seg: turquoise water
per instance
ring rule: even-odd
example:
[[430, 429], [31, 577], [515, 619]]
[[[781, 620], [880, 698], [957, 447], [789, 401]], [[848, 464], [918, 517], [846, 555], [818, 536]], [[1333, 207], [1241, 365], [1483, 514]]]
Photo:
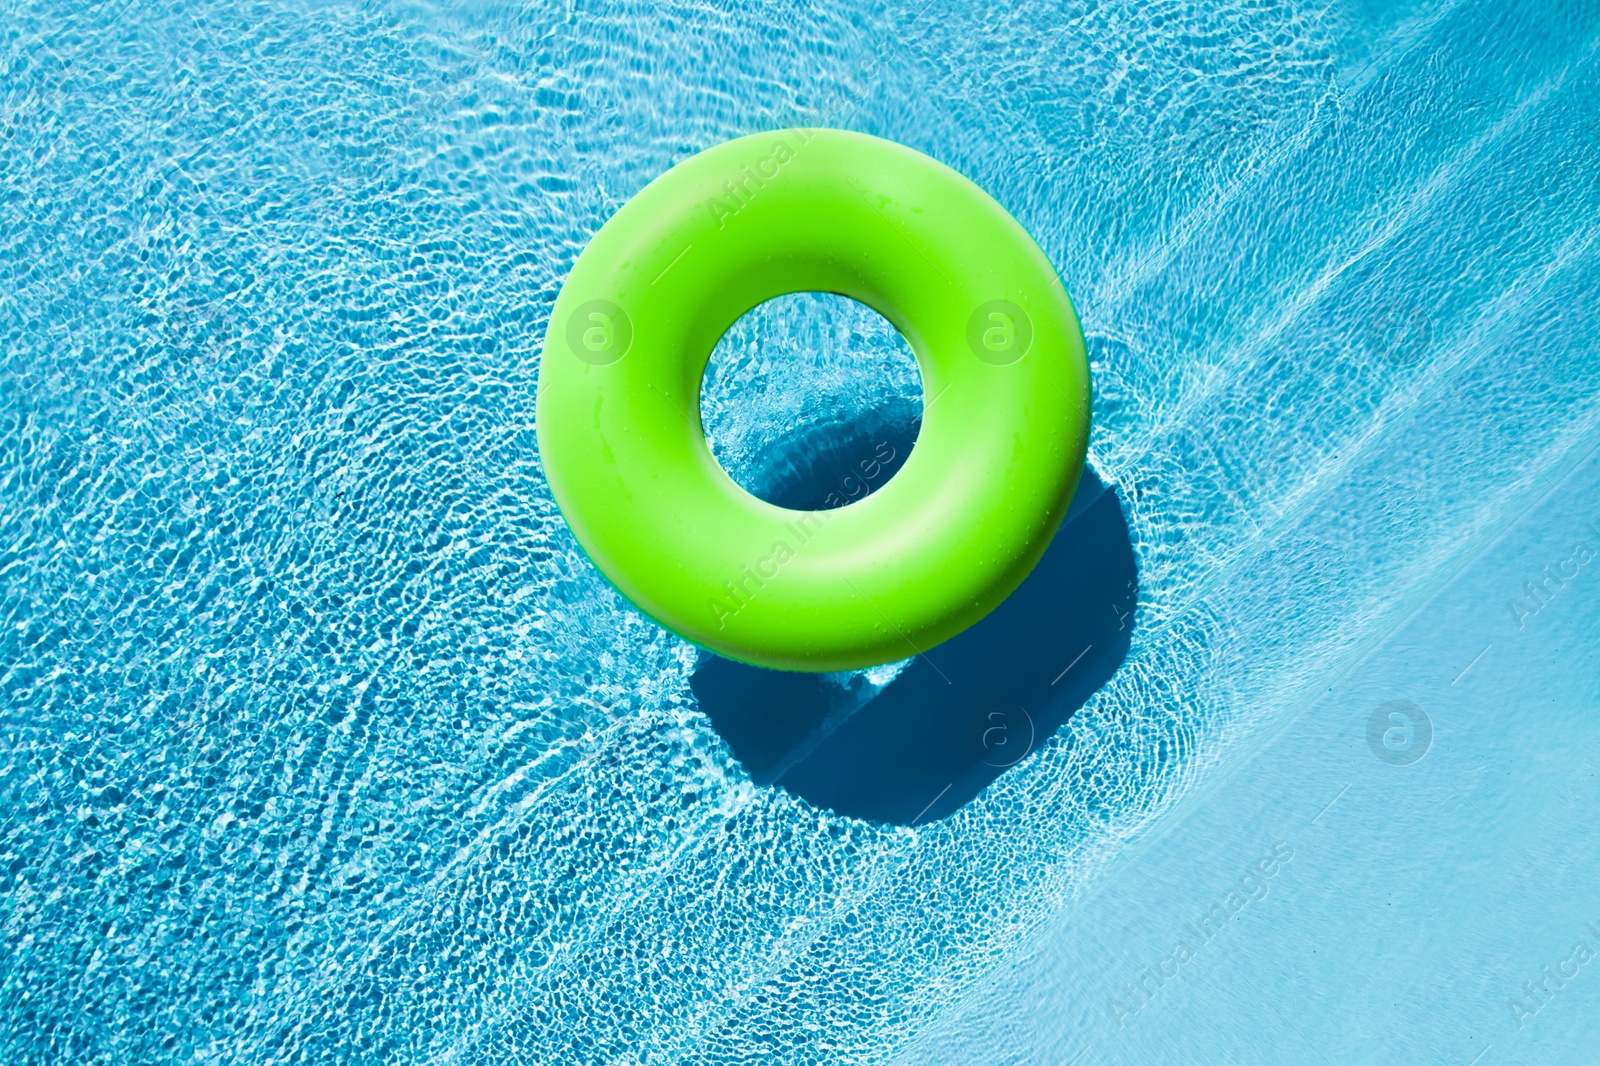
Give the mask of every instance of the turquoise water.
[[[0, 31], [0, 688], [6, 735], [0, 779], [0, 1057], [9, 1062], [281, 1061], [636, 1062], [1583, 1062], [1595, 1056], [1600, 942], [1595, 832], [1600, 570], [1576, 546], [1600, 547], [1595, 304], [1600, 282], [1600, 13], [1589, 3], [1367, 5], [1334, 4], [582, 5], [5, 5]], [[1096, 379], [1092, 466], [1117, 491], [1139, 566], [1138, 630], [1115, 677], [970, 802], [926, 824], [853, 820], [752, 780], [692, 694], [696, 653], [620, 601], [586, 561], [549, 500], [531, 428], [546, 310], [583, 242], [635, 189], [677, 160], [738, 133], [805, 123], [855, 128], [910, 144], [972, 176], [1035, 234], [1079, 304]], [[720, 459], [757, 480], [810, 428], [916, 401], [915, 381], [891, 362], [897, 341], [823, 306], [816, 328], [755, 321], [749, 336], [815, 338], [811, 374], [763, 376], [760, 351], [734, 345], [705, 394]]]

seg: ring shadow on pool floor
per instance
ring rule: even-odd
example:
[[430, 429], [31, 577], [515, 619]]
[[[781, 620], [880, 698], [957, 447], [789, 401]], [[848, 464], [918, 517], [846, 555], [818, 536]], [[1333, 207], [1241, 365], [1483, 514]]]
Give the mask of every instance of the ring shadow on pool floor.
[[[812, 804], [844, 815], [902, 825], [921, 824], [947, 816], [972, 800], [983, 788], [1044, 743], [1119, 668], [1129, 648], [1137, 600], [1135, 556], [1117, 495], [1087, 465], [1063, 523], [1035, 570], [1005, 602], [982, 621], [903, 666], [827, 675], [769, 670], [703, 653], [690, 684], [701, 706], [756, 784], [780, 786]], [[852, 449], [830, 448], [834, 455], [891, 450], [901, 462], [915, 439], [915, 427], [899, 433], [880, 431], [875, 441], [856, 437]], [[802, 489], [767, 497], [782, 506], [816, 506]], [[838, 485], [839, 479], [805, 479]]]

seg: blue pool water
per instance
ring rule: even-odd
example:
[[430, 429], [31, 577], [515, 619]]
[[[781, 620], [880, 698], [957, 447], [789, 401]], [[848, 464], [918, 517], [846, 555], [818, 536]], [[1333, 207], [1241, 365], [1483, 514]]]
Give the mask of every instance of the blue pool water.
[[[1600, 559], [1600, 410], [1594, 311], [1600, 283], [1600, 12], [1589, 2], [1432, 3], [567, 4], [4, 3], [0, 25], [0, 860], [0, 1062], [1582, 1063], [1598, 1055], [1599, 950]], [[610, 591], [568, 533], [543, 481], [532, 421], [540, 342], [554, 293], [588, 236], [649, 178], [696, 151], [743, 132], [800, 124], [847, 126], [906, 143], [970, 175], [1033, 232], [1078, 302], [1096, 381], [1092, 468], [1115, 493], [1137, 562], [1137, 628], [1111, 679], [967, 801], [928, 819], [858, 819], [754, 778], [694, 693], [699, 656]], [[703, 412], [721, 460], [747, 484], [790, 476], [827, 426], [916, 420], [918, 387], [893, 338], [846, 306], [789, 304], [741, 323], [708, 377]], [[772, 372], [773, 353], [804, 343], [808, 373]]]

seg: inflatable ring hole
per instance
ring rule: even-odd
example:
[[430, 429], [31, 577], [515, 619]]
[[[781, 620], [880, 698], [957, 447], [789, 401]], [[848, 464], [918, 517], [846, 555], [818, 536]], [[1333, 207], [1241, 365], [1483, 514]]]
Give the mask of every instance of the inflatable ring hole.
[[700, 388], [701, 420], [713, 455], [737, 485], [766, 502], [796, 510], [824, 510], [861, 499], [883, 487], [907, 459], [921, 426], [922, 379], [912, 349], [891, 323], [865, 304], [833, 293], [801, 292], [771, 299], [746, 312], [720, 339], [709, 360]]

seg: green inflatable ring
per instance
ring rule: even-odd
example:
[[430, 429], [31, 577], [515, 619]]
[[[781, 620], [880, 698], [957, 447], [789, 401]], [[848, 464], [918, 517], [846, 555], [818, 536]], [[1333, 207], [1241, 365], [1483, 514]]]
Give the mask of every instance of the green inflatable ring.
[[[1046, 256], [1001, 206], [960, 174], [907, 147], [846, 131], [791, 129], [738, 138], [686, 159], [647, 185], [602, 227], [579, 257], [554, 304], [544, 344], [536, 409], [537, 437], [548, 484], [580, 544], [608, 579], [643, 611], [690, 642], [745, 662], [789, 670], [830, 671], [866, 667], [919, 653], [965, 629], [999, 604], [1033, 568], [1062, 520], [1086, 454], [1090, 400], [1088, 369], [1076, 312]], [[925, 396], [921, 434], [904, 466], [879, 491], [832, 510], [802, 513], [768, 504], [737, 486], [711, 455], [699, 418], [700, 386], [709, 355], [724, 332], [752, 306], [800, 290], [840, 293], [876, 309], [904, 335], [918, 360]]]

